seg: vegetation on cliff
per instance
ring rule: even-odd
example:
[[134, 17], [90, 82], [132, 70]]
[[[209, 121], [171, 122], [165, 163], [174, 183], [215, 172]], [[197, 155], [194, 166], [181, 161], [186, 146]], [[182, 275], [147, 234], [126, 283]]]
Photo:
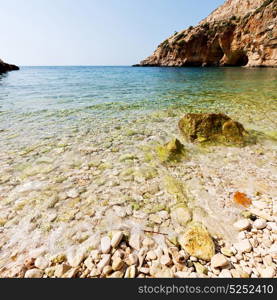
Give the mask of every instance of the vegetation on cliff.
[[228, 0], [208, 17], [194, 27], [192, 27], [175, 34], [160, 44], [154, 54], [141, 62], [139, 66], [265, 66], [272, 67], [277, 66], [277, 28], [276, 24], [277, 8], [277, 0], [257, 0], [250, 3], [240, 0]]

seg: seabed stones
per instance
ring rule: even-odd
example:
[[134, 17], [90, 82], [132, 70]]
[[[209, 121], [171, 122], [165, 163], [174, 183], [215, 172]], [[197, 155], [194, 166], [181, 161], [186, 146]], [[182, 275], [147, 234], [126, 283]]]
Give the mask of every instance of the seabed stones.
[[[265, 148], [259, 149], [254, 147], [236, 148], [217, 147], [214, 151], [214, 156], [203, 148], [197, 153], [190, 152], [190, 162], [186, 158], [187, 149], [192, 150], [201, 148], [192, 144], [182, 144], [183, 140], [175, 138], [164, 145], [169, 136], [175, 136], [176, 128], [164, 130], [164, 124], [157, 125], [146, 137], [141, 134], [129, 135], [127, 140], [122, 140], [120, 135], [115, 136], [108, 126], [106, 136], [99, 132], [99, 137], [83, 135], [75, 142], [71, 135], [69, 146], [63, 147], [64, 152], [56, 152], [61, 156], [60, 165], [49, 173], [29, 173], [30, 179], [18, 181], [15, 173], [3, 182], [3, 193], [10, 185], [18, 204], [23, 203], [16, 212], [6, 211], [0, 215], [0, 225], [5, 233], [9, 232], [9, 226], [19, 224], [22, 216], [31, 211], [43, 208], [43, 214], [30, 215], [31, 221], [27, 230], [36, 230], [37, 234], [41, 228], [48, 228], [45, 234], [53, 236], [64, 226], [65, 230], [57, 238], [66, 249], [74, 243], [74, 247], [81, 249], [87, 238], [100, 228], [102, 235], [84, 251], [75, 251], [72, 256], [61, 254], [51, 260], [45, 253], [34, 261], [30, 259], [28, 264], [19, 272], [13, 272], [14, 276], [41, 276], [41, 271], [44, 277], [105, 277], [110, 278], [159, 277], [194, 277], [199, 276], [217, 277], [252, 277], [276, 276], [276, 250], [274, 236], [276, 229], [271, 185], [270, 172], [265, 172], [271, 165], [264, 163], [273, 157], [274, 152], [269, 152], [269, 157]], [[256, 174], [257, 186], [266, 183], [257, 193], [248, 192], [247, 188], [238, 189], [253, 198], [253, 207], [249, 207], [250, 220], [243, 220], [234, 226], [241, 232], [240, 237], [250, 242], [239, 246], [239, 250], [220, 241], [215, 252], [213, 241], [206, 228], [200, 223], [195, 228], [191, 222], [195, 214], [190, 213], [189, 193], [191, 188], [199, 193], [199, 185], [190, 182], [197, 177], [203, 188], [216, 191], [214, 198], [217, 204], [226, 200], [225, 194], [234, 194], [229, 185], [235, 186], [241, 184], [244, 174]], [[94, 151], [82, 151], [82, 156], [75, 160], [76, 152], [70, 153], [68, 161], [66, 157], [68, 148], [83, 142], [84, 137], [90, 144], [99, 141]], [[221, 128], [224, 138], [219, 140], [224, 145], [226, 140], [236, 143], [230, 136], [242, 133], [240, 125], [228, 122]], [[152, 156], [144, 161], [140, 146], [152, 141]], [[212, 269], [209, 260], [221, 252], [225, 258]], [[123, 224], [116, 224], [106, 216], [109, 210], [114, 212], [117, 217], [122, 219]], [[126, 220], [136, 223], [139, 227], [132, 230], [125, 235]], [[189, 237], [185, 244], [177, 241], [176, 236], [182, 231]], [[161, 160], [155, 148], [155, 156], [153, 148], [161, 144]], [[202, 143], [209, 140], [199, 135], [195, 141]], [[43, 224], [37, 227], [46, 216], [51, 228]], [[124, 171], [129, 171], [125, 173], [127, 180], [121, 180], [120, 175]], [[14, 198], [10, 197], [7, 191], [8, 203], [13, 203]], [[27, 194], [32, 194], [33, 199], [24, 199]], [[58, 199], [52, 195], [52, 191], [57, 191]], [[25, 158], [33, 160], [32, 156], [26, 153]], [[113, 201], [115, 196], [123, 202]], [[72, 233], [68, 241], [63, 239]], [[63, 160], [71, 166], [66, 167]], [[107, 222], [110, 227], [105, 231]], [[34, 158], [40, 154], [34, 152]], [[226, 259], [231, 265], [225, 265]], [[53, 165], [56, 159], [52, 156]], [[155, 132], [159, 132], [159, 140]], [[143, 233], [144, 228], [149, 233]], [[258, 167], [258, 162], [263, 168]], [[264, 268], [259, 267], [264, 263]], [[32, 240], [30, 245], [34, 247]]]

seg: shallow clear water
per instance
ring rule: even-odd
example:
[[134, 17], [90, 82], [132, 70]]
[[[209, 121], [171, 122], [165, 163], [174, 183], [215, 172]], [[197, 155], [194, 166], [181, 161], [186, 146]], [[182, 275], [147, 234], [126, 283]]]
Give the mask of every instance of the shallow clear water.
[[[160, 118], [161, 114], [180, 117], [187, 112], [224, 112], [234, 119], [243, 123], [246, 128], [276, 135], [277, 105], [277, 69], [211, 68], [158, 68], [110, 67], [22, 67], [20, 71], [0, 75], [0, 150], [5, 151], [13, 151], [36, 144], [46, 139], [52, 140], [67, 135], [78, 136], [88, 130], [96, 130], [106, 127], [105, 122], [128, 122], [141, 116], [152, 115], [158, 113]], [[150, 116], [148, 127], [154, 128]]]
[[266, 110], [267, 112], [276, 109], [277, 93], [277, 69], [210, 68], [143, 68], [121, 67], [22, 67], [19, 72], [14, 72], [4, 75], [0, 75], [0, 95], [1, 129], [10, 128], [16, 120], [28, 120], [28, 118], [60, 118], [63, 114], [78, 119], [78, 112], [82, 111], [103, 116], [125, 110], [136, 112], [147, 109], [154, 110], [168, 107], [174, 105], [191, 107], [195, 109], [218, 110], [226, 112], [238, 109], [243, 113], [249, 114], [249, 109]]
[[[185, 143], [189, 156], [176, 165], [166, 167], [157, 160], [155, 150], [157, 145], [163, 144], [179, 134], [177, 126], [179, 118], [186, 112], [222, 112], [243, 123], [247, 129], [254, 129], [276, 137], [277, 103], [277, 69], [209, 68], [143, 68], [121, 67], [22, 67], [19, 72], [12, 72], [0, 76], [0, 227], [6, 235], [0, 236], [0, 244], [5, 243], [0, 252], [0, 266], [11, 257], [15, 247], [25, 255], [31, 249], [46, 245], [47, 251], [56, 251], [80, 243], [79, 232], [90, 236], [97, 230], [110, 230], [126, 221], [131, 226], [137, 218], [135, 212], [145, 213], [147, 217], [139, 220], [140, 225], [155, 231], [176, 232], [183, 229], [175, 226], [170, 219], [158, 226], [148, 219], [148, 215], [164, 209], [170, 210], [178, 199], [179, 188], [174, 197], [167, 187], [170, 177], [176, 180], [177, 188], [182, 183], [192, 195], [193, 205], [201, 209], [198, 217], [211, 229], [224, 233], [225, 237], [232, 236], [232, 222], [239, 212], [232, 201], [232, 194], [236, 191], [246, 192], [252, 199], [258, 200], [262, 197], [270, 201], [276, 197], [276, 140], [242, 148], [219, 147], [210, 151]], [[132, 211], [127, 218], [121, 218], [112, 211], [115, 204]], [[80, 196], [74, 199], [66, 195], [72, 189], [77, 190]]]

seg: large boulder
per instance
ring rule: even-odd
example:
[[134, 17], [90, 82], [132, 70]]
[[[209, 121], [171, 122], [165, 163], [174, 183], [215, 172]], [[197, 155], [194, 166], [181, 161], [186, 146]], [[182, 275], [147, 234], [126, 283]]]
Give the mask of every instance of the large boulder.
[[236, 143], [240, 144], [244, 142], [244, 139], [247, 133], [242, 124], [236, 121], [233, 121], [231, 118], [224, 114], [219, 114], [211, 113], [213, 114], [203, 113], [191, 113], [184, 116], [179, 122], [179, 128], [182, 134], [188, 141], [193, 142], [209, 142], [232, 143]]
[[19, 67], [18, 66], [5, 63], [0, 59], [0, 74], [3, 73], [10, 71], [19, 70]]

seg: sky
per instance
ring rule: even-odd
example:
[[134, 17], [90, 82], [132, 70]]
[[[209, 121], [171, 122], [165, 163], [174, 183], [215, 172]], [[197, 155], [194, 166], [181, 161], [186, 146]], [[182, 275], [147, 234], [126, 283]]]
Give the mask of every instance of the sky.
[[32, 66], [41, 65], [132, 65], [151, 55], [159, 44], [175, 32], [196, 24], [204, 18], [220, 5], [224, 3], [224, 0], [98, 0], [0, 0], [0, 58], [9, 63], [13, 63], [21, 66], [26, 65]]

